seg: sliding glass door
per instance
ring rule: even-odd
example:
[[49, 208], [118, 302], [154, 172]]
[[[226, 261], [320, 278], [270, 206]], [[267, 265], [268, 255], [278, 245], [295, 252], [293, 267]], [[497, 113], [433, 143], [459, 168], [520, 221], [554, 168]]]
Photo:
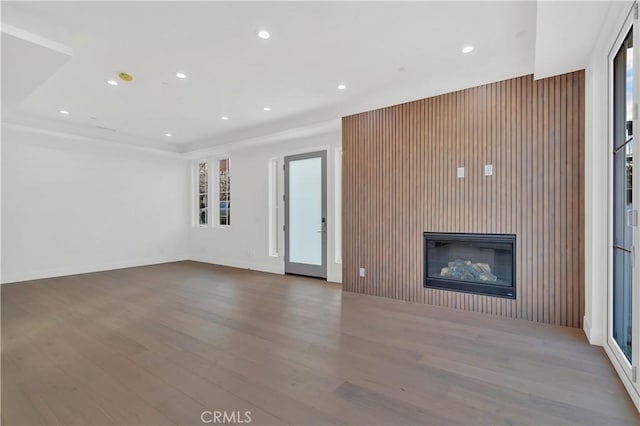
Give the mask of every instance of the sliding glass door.
[[634, 132], [637, 122], [637, 94], [638, 58], [634, 48], [636, 35], [631, 14], [624, 31], [614, 47], [610, 56], [611, 94], [610, 100], [611, 204], [610, 216], [611, 220], [610, 284], [608, 291], [608, 326], [607, 345], [613, 355], [615, 361], [633, 385], [637, 386], [636, 369], [639, 359], [639, 331], [638, 314], [640, 294], [638, 288], [640, 284], [637, 251], [634, 244], [640, 240], [638, 217], [639, 194], [634, 192], [634, 187], [640, 188], [637, 184], [640, 179], [638, 172], [634, 177]]

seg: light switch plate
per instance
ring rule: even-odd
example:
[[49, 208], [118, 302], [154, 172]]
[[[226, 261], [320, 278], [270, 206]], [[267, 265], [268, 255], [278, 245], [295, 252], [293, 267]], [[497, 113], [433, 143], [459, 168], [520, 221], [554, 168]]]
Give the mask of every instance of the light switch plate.
[[493, 169], [492, 164], [486, 164], [484, 167], [484, 175], [487, 176], [492, 176], [493, 174]]
[[365, 277], [365, 268], [361, 267], [359, 269], [359, 277]]
[[458, 167], [457, 170], [457, 177], [460, 178], [464, 178], [465, 176], [465, 168], [463, 167]]

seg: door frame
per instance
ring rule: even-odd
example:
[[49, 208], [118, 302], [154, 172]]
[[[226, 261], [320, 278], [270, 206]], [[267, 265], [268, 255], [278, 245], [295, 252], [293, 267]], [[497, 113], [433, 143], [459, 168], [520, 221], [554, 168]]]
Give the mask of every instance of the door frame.
[[[637, 368], [640, 358], [640, 311], [640, 254], [635, 247], [640, 241], [640, 228], [635, 224], [632, 231], [633, 238], [632, 263], [632, 322], [634, 326], [632, 330], [632, 359], [630, 363], [613, 337], [613, 194], [613, 174], [614, 170], [613, 141], [614, 118], [613, 111], [613, 60], [630, 30], [633, 28], [633, 37], [634, 53], [633, 64], [634, 68], [633, 85], [633, 91], [634, 105], [637, 105], [640, 92], [640, 42], [640, 25], [634, 15], [635, 3], [630, 11], [618, 36], [610, 51], [607, 59], [608, 81], [608, 109], [607, 113], [608, 121], [607, 134], [608, 166], [608, 264], [606, 316], [606, 332], [604, 343], [619, 373], [623, 374], [633, 387], [638, 391]], [[640, 173], [635, 173], [632, 182], [633, 187], [640, 188]], [[638, 131], [638, 117], [634, 114], [632, 127]], [[634, 199], [633, 206], [633, 213], [638, 211], [638, 204]], [[634, 135], [634, 139], [638, 136]]]
[[[327, 150], [317, 150], [315, 151], [289, 155], [285, 156], [283, 160], [284, 174], [284, 273], [309, 276], [318, 278], [327, 279], [327, 239], [328, 227], [327, 204]], [[321, 235], [321, 258], [322, 260], [321, 265], [308, 265], [289, 261], [289, 199], [288, 188], [289, 190], [289, 163], [292, 161], [304, 160], [312, 158], [321, 158], [321, 211], [321, 216], [324, 221], [324, 225], [319, 224]]]

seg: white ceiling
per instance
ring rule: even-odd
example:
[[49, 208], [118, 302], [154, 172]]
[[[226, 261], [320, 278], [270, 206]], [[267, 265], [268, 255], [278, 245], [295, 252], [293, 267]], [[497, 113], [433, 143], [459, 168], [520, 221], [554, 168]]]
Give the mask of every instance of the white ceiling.
[[2, 32], [1, 49], [3, 62], [11, 61], [13, 65], [2, 68], [2, 111], [9, 111], [16, 107], [40, 85], [54, 73], [73, 56], [73, 50], [61, 45], [52, 44], [49, 40], [7, 25], [2, 25]]
[[[585, 4], [568, 1], [542, 1], [537, 4], [536, 47], [534, 74], [536, 78], [544, 78], [556, 75], [560, 72], [568, 72], [583, 69], [591, 53], [600, 33], [603, 24], [612, 3], [608, 2], [590, 2]], [[627, 1], [619, 3], [628, 3], [629, 8], [633, 2]]]
[[[72, 48], [75, 54], [4, 115], [2, 121], [178, 152], [191, 151], [305, 127], [326, 128], [318, 125], [351, 114], [502, 79], [533, 73], [537, 61], [555, 64], [544, 71], [564, 72], [587, 61], [589, 45], [577, 52], [569, 45], [563, 50], [572, 60], [558, 63], [558, 44], [536, 48], [538, 14], [536, 2], [322, 2], [2, 2], [2, 22]], [[124, 70], [134, 76], [134, 81], [114, 87], [104, 83]], [[2, 74], [19, 64], [3, 53]], [[258, 39], [256, 32], [264, 28], [272, 32], [269, 40]], [[459, 51], [467, 43], [477, 48], [466, 56]], [[588, 29], [574, 24], [574, 31], [593, 31], [594, 13]], [[189, 77], [182, 81], [174, 76], [177, 71], [184, 71]], [[593, 7], [594, 2], [572, 3], [577, 7]], [[347, 90], [337, 91], [338, 83], [347, 83]], [[3, 78], [3, 96], [10, 85]], [[58, 113], [61, 108], [71, 112], [66, 117]], [[599, 3], [598, 16], [607, 8]], [[226, 122], [219, 118], [224, 115], [231, 117]]]

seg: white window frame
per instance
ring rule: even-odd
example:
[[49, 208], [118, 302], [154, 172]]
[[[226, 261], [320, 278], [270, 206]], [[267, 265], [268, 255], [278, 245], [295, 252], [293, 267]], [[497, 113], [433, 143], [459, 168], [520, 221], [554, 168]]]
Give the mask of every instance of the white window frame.
[[[215, 220], [213, 227], [225, 229], [232, 227], [231, 223], [227, 224], [220, 224], [220, 188], [220, 162], [226, 160], [228, 169], [230, 183], [229, 192], [229, 201], [231, 201], [231, 196], [233, 192], [231, 189], [232, 174], [231, 173], [231, 159], [229, 155], [222, 155], [217, 157], [212, 161], [215, 161], [216, 167], [215, 186], [215, 190], [211, 192], [215, 195], [215, 214], [212, 213]], [[230, 204], [229, 211], [229, 217], [232, 210], [231, 206]]]
[[[194, 211], [192, 215], [194, 226], [205, 227], [209, 227], [211, 223], [211, 162], [207, 159], [195, 160], [193, 167], [194, 197], [193, 208], [194, 206]], [[207, 200], [208, 200], [206, 217], [207, 223], [202, 225], [200, 222], [200, 206], [199, 202], [200, 196], [200, 181], [199, 172], [200, 164], [204, 163], [207, 164]]]

